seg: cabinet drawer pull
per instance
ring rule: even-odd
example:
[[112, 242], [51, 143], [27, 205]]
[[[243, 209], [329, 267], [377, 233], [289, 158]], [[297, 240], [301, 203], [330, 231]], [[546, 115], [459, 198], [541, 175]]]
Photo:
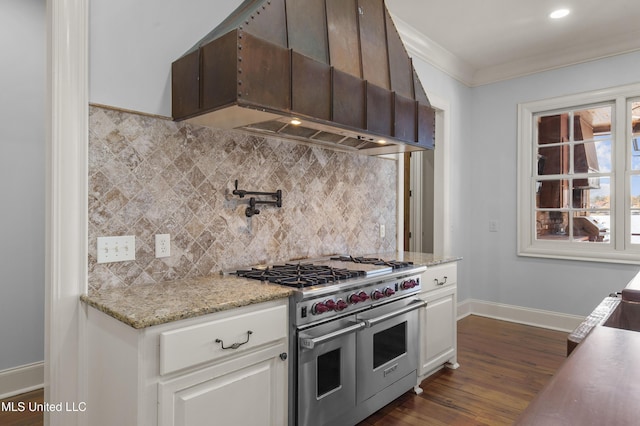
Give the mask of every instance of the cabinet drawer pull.
[[219, 339], [214, 340], [216, 343], [220, 343], [223, 350], [230, 349], [237, 349], [241, 346], [249, 342], [250, 336], [253, 332], [249, 329], [247, 332], [247, 337], [245, 341], [243, 342], [237, 342], [225, 347], [223, 340]]
[[435, 283], [437, 286], [441, 286], [445, 284], [446, 284], [447, 280], [447, 276], [444, 276], [444, 280], [440, 282], [439, 282], [437, 278], [434, 279]]

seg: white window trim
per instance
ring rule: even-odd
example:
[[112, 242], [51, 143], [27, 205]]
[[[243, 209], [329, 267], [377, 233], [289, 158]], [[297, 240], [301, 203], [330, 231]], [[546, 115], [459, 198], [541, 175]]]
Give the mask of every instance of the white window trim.
[[[640, 264], [640, 248], [632, 247], [626, 243], [625, 229], [629, 227], [629, 219], [626, 213], [629, 209], [629, 195], [625, 185], [613, 184], [620, 179], [628, 179], [625, 155], [616, 155], [620, 145], [616, 140], [629, 138], [627, 125], [630, 121], [627, 112], [626, 99], [640, 96], [640, 83], [543, 100], [518, 104], [518, 136], [517, 215], [518, 219], [517, 238], [517, 255], [525, 256], [587, 261]], [[532, 176], [534, 164], [533, 157], [533, 116], [537, 113], [558, 109], [569, 109], [577, 106], [609, 101], [616, 100], [616, 110], [612, 118], [612, 124], [615, 128], [616, 138], [613, 142], [612, 151], [614, 168], [611, 180], [612, 190], [611, 197], [615, 223], [624, 225], [615, 227], [614, 244], [584, 243], [577, 244], [564, 242], [536, 240], [536, 221], [532, 193]], [[628, 148], [626, 141], [624, 145], [625, 152]], [[617, 203], [618, 208], [613, 208], [613, 203]], [[624, 203], [615, 201], [622, 199]]]

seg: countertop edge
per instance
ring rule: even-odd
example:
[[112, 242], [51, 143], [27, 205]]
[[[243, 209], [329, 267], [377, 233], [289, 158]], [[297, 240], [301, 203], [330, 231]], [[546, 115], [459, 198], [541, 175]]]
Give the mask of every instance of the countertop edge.
[[232, 302], [217, 303], [200, 309], [176, 312], [163, 316], [159, 316], [148, 319], [137, 319], [113, 309], [106, 305], [92, 299], [90, 295], [84, 294], [80, 296], [80, 300], [89, 306], [133, 328], [138, 330], [154, 326], [215, 313], [227, 311], [233, 309], [276, 300], [288, 298], [293, 292], [277, 294], [267, 296], [261, 296], [239, 300]]
[[450, 257], [452, 258], [447, 258], [439, 260], [435, 260], [424, 266], [430, 267], [428, 266], [434, 266], [451, 263], [457, 262], [462, 260], [464, 258], [460, 257]]
[[[142, 284], [136, 287], [104, 289], [80, 295], [80, 300], [87, 305], [135, 329], [140, 329], [256, 304], [287, 298], [293, 294], [295, 290], [280, 286], [260, 283], [235, 277], [229, 278], [221, 275], [189, 279], [183, 279], [156, 284]], [[413, 265], [431, 267], [459, 261], [463, 257], [449, 256], [437, 256], [428, 253], [408, 252], [376, 253], [377, 256], [393, 257], [399, 260], [413, 261]], [[233, 280], [233, 286], [229, 287], [229, 279]], [[197, 297], [205, 293], [208, 297]], [[199, 300], [192, 301], [193, 297]]]
[[431, 267], [449, 263], [457, 262], [463, 260], [463, 257], [459, 256], [454, 256], [436, 255], [429, 253], [399, 251], [395, 252], [390, 252], [376, 253], [364, 256], [366, 257], [380, 257], [384, 258], [388, 257], [398, 260], [410, 261], [414, 263], [414, 265], [421, 266]]

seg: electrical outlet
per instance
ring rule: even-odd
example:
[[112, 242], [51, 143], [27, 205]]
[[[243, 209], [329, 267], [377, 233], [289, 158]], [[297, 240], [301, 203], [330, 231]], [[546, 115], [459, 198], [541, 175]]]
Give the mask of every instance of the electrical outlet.
[[498, 221], [496, 220], [490, 220], [489, 223], [489, 231], [492, 232], [498, 232]]
[[170, 256], [170, 234], [155, 234], [155, 252], [156, 258], [162, 258]]
[[109, 237], [97, 237], [97, 263], [106, 263], [126, 261], [131, 260], [135, 260], [135, 236], [113, 236]]
[[386, 232], [385, 226], [384, 224], [380, 224], [379, 227], [379, 232], [380, 238], [384, 238], [386, 234], [385, 230]]

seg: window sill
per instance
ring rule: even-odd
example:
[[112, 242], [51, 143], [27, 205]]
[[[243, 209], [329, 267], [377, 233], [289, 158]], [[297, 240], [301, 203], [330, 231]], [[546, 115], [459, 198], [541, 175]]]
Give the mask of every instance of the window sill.
[[[569, 247], [563, 248], [557, 246], [563, 244], [564, 243], [557, 243], [543, 244], [538, 244], [520, 249], [517, 254], [522, 257], [530, 257], [580, 261], [608, 263], [625, 264], [640, 264], [640, 251], [632, 252], [628, 250], [625, 252], [620, 252], [612, 250], [603, 250], [598, 247], [576, 247], [574, 243]], [[583, 243], [586, 244], [599, 244], [597, 243]]]

